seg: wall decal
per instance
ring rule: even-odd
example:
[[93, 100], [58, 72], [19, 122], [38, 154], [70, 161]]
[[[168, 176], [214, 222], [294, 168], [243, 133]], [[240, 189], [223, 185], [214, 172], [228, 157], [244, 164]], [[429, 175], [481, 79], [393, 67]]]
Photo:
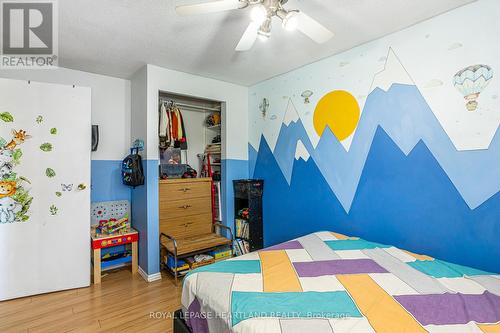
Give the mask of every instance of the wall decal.
[[263, 118], [265, 118], [267, 113], [267, 111], [270, 105], [268, 99], [266, 98], [264, 98], [259, 106], [259, 108], [261, 112]]
[[0, 113], [0, 119], [5, 122], [13, 122], [13, 116], [8, 112], [2, 112], [4, 113]]
[[17, 131], [13, 129], [12, 131], [13, 137], [11, 141], [4, 147], [9, 150], [13, 150], [17, 147], [16, 146], [21, 144], [26, 140], [30, 138], [31, 138], [31, 136], [26, 134], [26, 131], [22, 130]]
[[468, 111], [476, 111], [478, 104], [477, 100], [482, 92], [488, 85], [493, 77], [493, 69], [487, 65], [474, 65], [465, 68], [456, 73], [453, 79], [453, 84], [464, 97], [467, 102], [466, 107]]
[[73, 190], [73, 184], [61, 184], [61, 188], [63, 192], [65, 191], [69, 191], [68, 192]]
[[45, 173], [47, 177], [52, 178], [56, 176], [56, 175], [55, 171], [51, 168], [47, 168]]
[[43, 117], [42, 115], [38, 115], [35, 120], [37, 124], [41, 124], [43, 121]]
[[[25, 141], [32, 137], [22, 129], [18, 130], [13, 129], [12, 132], [13, 137], [8, 143], [4, 138], [0, 138], [0, 173], [1, 177], [0, 184], [0, 224], [6, 223], [23, 222], [29, 219], [28, 211], [33, 199], [30, 195], [30, 189], [26, 188], [26, 184], [30, 184], [30, 181], [24, 177], [19, 175], [15, 171], [15, 167], [21, 163], [22, 151], [20, 147]], [[13, 122], [14, 118], [10, 113], [4, 112], [1, 118], [6, 122]]]
[[313, 92], [309, 90], [305, 90], [307, 91], [302, 92], [301, 97], [305, 98], [304, 99], [304, 104], [309, 104], [310, 102], [310, 98], [313, 94]]
[[16, 189], [16, 185], [17, 185], [15, 181], [0, 181], [0, 198], [11, 196], [14, 194], [15, 194]]
[[330, 129], [340, 142], [350, 136], [354, 131], [358, 123], [360, 115], [360, 108], [356, 99], [348, 91], [337, 90], [329, 93], [322, 97], [315, 109], [313, 121], [314, 123], [314, 128], [320, 137], [327, 126]]
[[50, 214], [53, 216], [57, 215], [58, 211], [58, 209], [55, 205], [51, 205], [49, 208]]
[[40, 150], [45, 151], [43, 152], [48, 152], [52, 151], [53, 148], [51, 143], [44, 143], [40, 145]]

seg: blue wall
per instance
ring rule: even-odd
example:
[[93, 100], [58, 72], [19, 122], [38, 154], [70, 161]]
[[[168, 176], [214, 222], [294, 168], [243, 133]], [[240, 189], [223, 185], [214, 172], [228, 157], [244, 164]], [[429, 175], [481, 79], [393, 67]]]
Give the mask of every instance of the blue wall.
[[122, 184], [121, 173], [121, 161], [113, 160], [91, 160], [91, 201], [94, 202], [108, 201], [123, 200], [131, 200], [131, 192], [130, 188]]
[[145, 177], [145, 185], [137, 187], [131, 190], [132, 214], [132, 226], [139, 231], [139, 266], [149, 275], [154, 274], [159, 272], [159, 231], [158, 213], [159, 209], [158, 202], [158, 160], [143, 160], [143, 166]]
[[224, 224], [234, 230], [234, 197], [233, 180], [242, 179], [248, 179], [249, 170], [248, 161], [246, 160], [241, 160], [227, 159], [222, 161], [222, 171], [223, 175], [222, 186], [222, 208], [223, 224]]

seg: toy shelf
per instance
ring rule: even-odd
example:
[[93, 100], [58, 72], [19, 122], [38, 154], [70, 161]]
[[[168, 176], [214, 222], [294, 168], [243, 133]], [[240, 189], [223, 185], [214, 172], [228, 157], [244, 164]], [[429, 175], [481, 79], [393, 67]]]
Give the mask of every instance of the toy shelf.
[[101, 270], [104, 270], [111, 267], [129, 263], [132, 263], [132, 257], [133, 256], [130, 255], [126, 256], [116, 259], [104, 261], [101, 262]]

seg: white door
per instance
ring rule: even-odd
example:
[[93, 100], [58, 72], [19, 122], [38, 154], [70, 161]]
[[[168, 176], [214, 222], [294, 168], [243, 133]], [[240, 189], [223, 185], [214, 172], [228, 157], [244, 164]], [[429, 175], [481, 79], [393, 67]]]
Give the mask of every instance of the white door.
[[4, 79], [0, 79], [0, 300], [86, 286], [90, 284], [89, 219], [90, 205], [91, 93], [89, 88]]

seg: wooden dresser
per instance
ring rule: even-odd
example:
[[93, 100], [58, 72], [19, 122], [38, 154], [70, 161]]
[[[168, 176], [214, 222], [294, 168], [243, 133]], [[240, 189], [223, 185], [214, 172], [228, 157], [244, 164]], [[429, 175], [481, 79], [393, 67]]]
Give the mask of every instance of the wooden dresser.
[[159, 213], [160, 233], [163, 232], [176, 238], [185, 238], [200, 234], [207, 234], [212, 232], [212, 215], [211, 182], [211, 178], [195, 178], [193, 179], [182, 179], [160, 180], [159, 189]]
[[[220, 223], [213, 223], [212, 210], [212, 178], [198, 178], [190, 179], [160, 180], [159, 189], [159, 224], [161, 251], [166, 250], [174, 259], [176, 268], [178, 258], [184, 258], [199, 253], [203, 253], [221, 246], [231, 245], [233, 240], [232, 230]], [[226, 230], [229, 238], [219, 235], [222, 229]], [[177, 281], [177, 269], [174, 275]]]

